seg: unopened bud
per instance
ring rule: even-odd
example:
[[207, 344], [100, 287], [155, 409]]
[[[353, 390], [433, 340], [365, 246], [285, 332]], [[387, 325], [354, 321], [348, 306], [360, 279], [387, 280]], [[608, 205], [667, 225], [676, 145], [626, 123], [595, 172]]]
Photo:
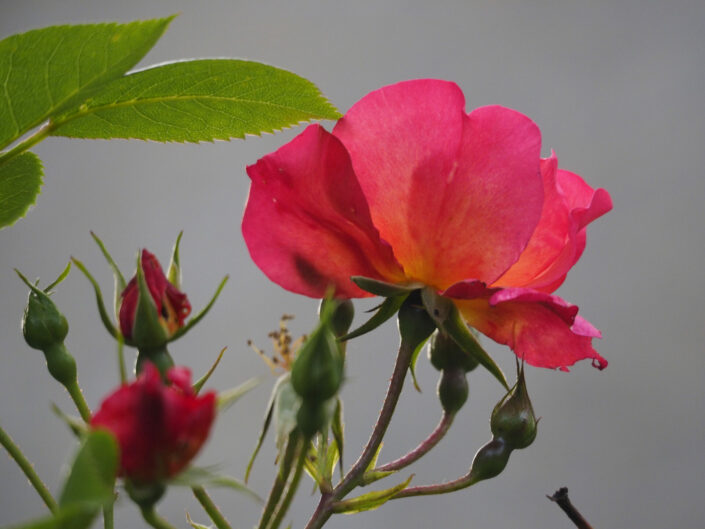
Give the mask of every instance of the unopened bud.
[[320, 301], [319, 314], [323, 318], [331, 305], [332, 313], [330, 317], [330, 324], [333, 334], [337, 337], [345, 336], [352, 324], [354, 316], [354, 306], [351, 300], [347, 299], [341, 300], [337, 299], [325, 298]]
[[464, 405], [467, 400], [469, 391], [466, 374], [464, 369], [458, 367], [450, 369], [443, 369], [438, 385], [438, 394], [444, 411], [451, 413], [455, 413]]
[[476, 368], [478, 364], [477, 360], [468, 354], [447, 334], [439, 330], [431, 336], [428, 348], [428, 354], [431, 362], [434, 367], [439, 370], [450, 369], [457, 367], [462, 368], [466, 373]]
[[535, 416], [532, 405], [527, 392], [523, 370], [521, 370], [516, 384], [495, 407], [490, 420], [491, 430], [494, 436], [504, 438], [513, 448], [520, 449], [528, 447], [536, 438], [538, 421]]
[[53, 302], [48, 295], [38, 290], [32, 290], [29, 295], [28, 304], [23, 315], [22, 324], [23, 335], [28, 345], [33, 348], [42, 350], [63, 343], [68, 331], [68, 323], [66, 319]]
[[302, 346], [293, 365], [291, 373], [291, 381], [296, 393], [305, 400], [318, 402], [322, 402], [334, 396], [338, 391], [342, 383], [343, 375], [343, 363], [338, 346], [329, 321], [322, 321]]

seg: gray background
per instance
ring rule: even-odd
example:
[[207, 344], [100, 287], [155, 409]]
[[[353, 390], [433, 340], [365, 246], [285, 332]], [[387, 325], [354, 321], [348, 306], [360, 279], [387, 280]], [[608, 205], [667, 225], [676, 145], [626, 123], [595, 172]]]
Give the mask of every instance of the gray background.
[[[0, 36], [57, 23], [137, 19], [182, 13], [141, 65], [188, 57], [238, 56], [274, 64], [312, 79], [343, 112], [369, 90], [408, 78], [431, 77], [455, 80], [464, 90], [469, 108], [496, 103], [515, 108], [532, 117], [542, 129], [545, 155], [555, 148], [562, 167], [580, 173], [590, 184], [610, 190], [615, 210], [590, 227], [587, 252], [558, 293], [581, 307], [581, 313], [604, 332], [596, 346], [611, 363], [603, 373], [581, 364], [568, 374], [528, 368], [527, 379], [537, 413], [543, 417], [535, 444], [515, 454], [501, 477], [449, 496], [392, 502], [372, 513], [332, 518], [329, 527], [566, 528], [571, 523], [544, 495], [566, 484], [575, 503], [596, 528], [699, 528], [705, 523], [704, 388], [703, 383], [705, 222], [705, 148], [705, 4], [699, 1], [591, 1], [385, 2], [67, 1], [2, 1]], [[112, 279], [89, 235], [90, 228], [102, 236], [127, 275], [138, 247], [147, 246], [166, 264], [173, 238], [183, 228], [184, 287], [196, 309], [204, 304], [224, 273], [233, 277], [210, 317], [172, 349], [177, 360], [201, 374], [224, 345], [230, 347], [211, 385], [221, 390], [269, 371], [244, 342], [249, 338], [268, 348], [267, 334], [284, 311], [298, 315], [291, 326], [297, 336], [313, 326], [316, 302], [285, 292], [268, 281], [250, 261], [238, 227], [249, 183], [243, 168], [303, 130], [298, 128], [273, 136], [205, 145], [163, 145], [138, 142], [47, 140], [35, 149], [46, 165], [45, 185], [37, 207], [26, 219], [0, 233], [0, 421], [23, 448], [53, 491], [61, 482], [61, 466], [74, 450], [74, 439], [48, 409], [50, 400], [72, 412], [69, 398], [46, 374], [42, 354], [25, 346], [18, 328], [27, 293], [11, 269], [16, 266], [29, 276], [52, 280], [71, 255], [81, 257], [109, 292]], [[79, 362], [80, 381], [92, 408], [118, 381], [111, 341], [100, 326], [88, 282], [75, 270], [55, 295], [72, 324], [67, 343]], [[360, 452], [382, 399], [396, 348], [395, 326], [389, 324], [372, 336], [352, 343], [345, 389], [349, 463]], [[413, 470], [417, 484], [454, 477], [465, 471], [476, 449], [489, 439], [487, 415], [502, 392], [485, 372], [471, 377], [471, 399], [447, 439]], [[240, 477], [255, 441], [272, 377], [220, 418], [198, 463], [221, 464], [225, 471]], [[406, 387], [381, 459], [398, 456], [428, 433], [440, 415], [434, 392], [436, 372], [422, 359], [418, 365], [424, 393]], [[0, 457], [0, 525], [44, 514], [44, 506], [8, 457]], [[244, 497], [216, 490], [214, 497], [238, 528], [255, 525], [260, 507]], [[183, 528], [185, 508], [201, 523], [207, 519], [186, 490], [171, 490], [160, 506], [161, 512]], [[254, 470], [252, 488], [266, 495], [274, 472], [272, 442], [268, 440]], [[316, 504], [305, 484], [290, 511], [295, 527], [302, 527]], [[143, 526], [134, 507], [123, 500], [117, 510], [117, 528]], [[507, 370], [512, 370], [513, 356], [507, 349], [484, 342]]]

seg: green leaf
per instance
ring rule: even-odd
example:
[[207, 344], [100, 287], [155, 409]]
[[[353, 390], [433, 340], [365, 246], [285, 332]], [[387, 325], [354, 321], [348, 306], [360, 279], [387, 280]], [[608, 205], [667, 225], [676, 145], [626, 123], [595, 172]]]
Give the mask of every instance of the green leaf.
[[228, 488], [244, 494], [259, 502], [262, 502], [262, 498], [248, 487], [242, 482], [234, 478], [213, 472], [211, 469], [200, 467], [189, 467], [168, 482], [170, 485], [191, 487], [198, 486], [211, 488], [215, 487], [224, 488]]
[[292, 73], [261, 63], [230, 59], [202, 59], [169, 63], [139, 71], [114, 81], [83, 106], [77, 114], [64, 114], [51, 135], [81, 138], [130, 138], [159, 141], [194, 142], [243, 138], [247, 134], [270, 132], [313, 119], [337, 119], [340, 115], [311, 82]]
[[408, 486], [414, 475], [412, 474], [408, 479], [394, 487], [380, 491], [375, 491], [350, 499], [337, 502], [333, 504], [333, 513], [352, 514], [376, 509], [391, 499], [398, 493], [403, 490]]
[[91, 507], [75, 504], [61, 508], [51, 516], [30, 521], [22, 524], [6, 527], [3, 529], [85, 529], [89, 527], [99, 511], [99, 507]]
[[118, 447], [113, 435], [103, 430], [94, 430], [86, 436], [72, 466], [59, 499], [60, 508], [74, 504], [86, 504], [99, 507], [114, 500], [114, 488], [118, 464]]
[[0, 228], [11, 225], [26, 214], [28, 209], [35, 203], [41, 188], [42, 183], [43, 169], [41, 161], [36, 155], [30, 152], [25, 152], [0, 165]]
[[3, 88], [0, 92], [0, 147], [6, 146], [50, 117], [72, 107], [77, 107], [100, 89], [103, 84], [119, 77], [139, 62], [160, 37], [173, 17], [121, 24], [112, 23], [53, 26], [14, 35], [0, 41], [0, 77], [3, 81]]
[[465, 352], [476, 360], [484, 367], [502, 384], [505, 389], [510, 390], [505, 375], [496, 363], [480, 345], [463, 320], [458, 309], [451, 300], [439, 295], [429, 287], [422, 291], [422, 299], [428, 313], [433, 319], [441, 330], [450, 336]]
[[376, 313], [366, 322], [355, 330], [337, 339], [340, 341], [346, 341], [370, 332], [378, 327], [395, 315], [409, 294], [408, 293], [386, 298], [384, 302], [379, 306]]
[[217, 399], [218, 412], [221, 413], [228, 409], [238, 400], [261, 382], [260, 378], [252, 377], [236, 387], [219, 393]]

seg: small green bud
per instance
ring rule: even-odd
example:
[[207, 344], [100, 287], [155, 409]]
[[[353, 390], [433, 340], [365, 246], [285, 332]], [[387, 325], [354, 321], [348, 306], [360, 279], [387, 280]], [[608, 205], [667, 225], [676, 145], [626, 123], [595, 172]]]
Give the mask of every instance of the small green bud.
[[490, 419], [491, 430], [494, 436], [504, 438], [513, 448], [520, 449], [528, 447], [536, 438], [538, 421], [535, 416], [532, 405], [527, 392], [523, 369], [519, 373], [517, 383], [494, 408]]
[[473, 460], [470, 473], [474, 483], [484, 480], [493, 478], [500, 474], [506, 466], [512, 449], [504, 439], [495, 437], [478, 451]]
[[24, 337], [28, 345], [33, 348], [43, 350], [48, 347], [63, 343], [68, 331], [68, 323], [66, 319], [46, 293], [38, 289], [30, 291], [27, 305], [22, 320], [22, 328]]
[[305, 400], [317, 402], [322, 402], [333, 397], [338, 391], [343, 381], [343, 362], [336, 339], [332, 332], [329, 320], [321, 322], [300, 349], [291, 369], [291, 381], [296, 393]]
[[478, 361], [467, 353], [447, 334], [438, 330], [431, 337], [428, 348], [428, 355], [431, 362], [434, 367], [439, 370], [450, 369], [457, 367], [461, 367], [466, 373], [473, 370], [478, 366]]
[[323, 298], [319, 307], [319, 317], [324, 318], [330, 306], [332, 309], [332, 314], [330, 317], [331, 330], [336, 337], [344, 336], [348, 331], [352, 324], [354, 316], [354, 306], [351, 300], [346, 299], [342, 300], [330, 298]]
[[309, 438], [318, 432], [323, 430], [329, 420], [329, 412], [328, 407], [325, 402], [304, 400], [299, 409], [296, 416], [297, 425], [305, 437]]
[[456, 367], [451, 369], [444, 369], [441, 373], [438, 385], [438, 394], [444, 411], [450, 413], [454, 413], [461, 409], [467, 400], [469, 391], [467, 379], [464, 369]]

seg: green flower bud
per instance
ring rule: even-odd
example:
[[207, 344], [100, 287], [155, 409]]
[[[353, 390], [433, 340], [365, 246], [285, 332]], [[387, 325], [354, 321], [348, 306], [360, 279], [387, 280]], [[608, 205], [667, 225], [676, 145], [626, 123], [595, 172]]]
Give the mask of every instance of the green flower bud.
[[47, 294], [38, 289], [33, 289], [29, 295], [28, 304], [23, 315], [22, 324], [23, 335], [28, 345], [33, 348], [43, 350], [51, 346], [62, 344], [68, 332], [68, 322]]
[[488, 479], [494, 478], [502, 472], [506, 466], [512, 449], [505, 440], [501, 438], [495, 438], [479, 449], [473, 460], [470, 473], [473, 483]]
[[316, 402], [322, 402], [333, 397], [338, 391], [343, 381], [343, 362], [336, 339], [331, 329], [330, 320], [321, 322], [300, 349], [291, 369], [291, 381], [296, 393], [305, 400]]
[[469, 391], [466, 374], [464, 369], [456, 367], [451, 369], [444, 369], [441, 374], [438, 385], [438, 394], [444, 411], [450, 413], [454, 413], [461, 409], [467, 400]]
[[325, 402], [304, 400], [299, 409], [296, 416], [297, 425], [301, 431], [303, 435], [309, 438], [324, 429], [329, 420], [329, 409]]
[[461, 347], [447, 334], [439, 330], [432, 335], [429, 343], [428, 352], [429, 359], [434, 367], [439, 370], [450, 369], [457, 367], [461, 367], [466, 373], [473, 370], [478, 366], [478, 361], [463, 351]]
[[537, 432], [537, 421], [527, 392], [523, 369], [519, 373], [516, 384], [495, 407], [492, 413], [490, 422], [492, 434], [496, 437], [503, 437], [513, 448], [520, 449], [528, 447], [535, 439]]
[[347, 299], [343, 300], [327, 298], [323, 298], [319, 307], [319, 315], [324, 318], [331, 305], [332, 307], [332, 314], [330, 317], [331, 330], [336, 337], [344, 336], [348, 331], [352, 324], [354, 316], [354, 306], [351, 300]]

